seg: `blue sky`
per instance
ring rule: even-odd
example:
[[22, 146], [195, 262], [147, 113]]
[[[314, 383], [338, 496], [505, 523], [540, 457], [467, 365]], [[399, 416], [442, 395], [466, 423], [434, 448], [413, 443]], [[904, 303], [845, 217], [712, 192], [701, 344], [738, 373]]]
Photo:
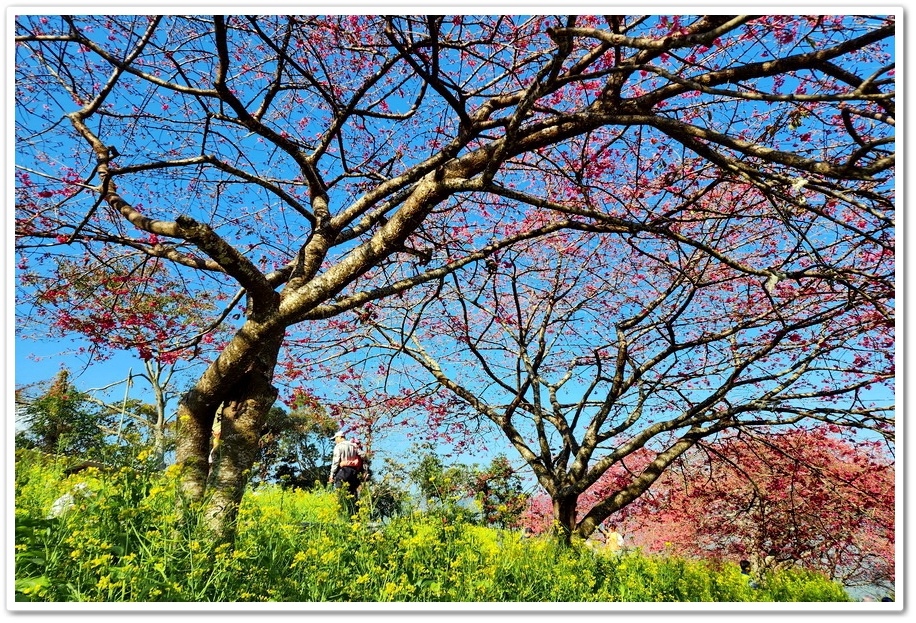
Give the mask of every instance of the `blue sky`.
[[[139, 359], [123, 354], [116, 355], [109, 361], [93, 364], [91, 371], [81, 372], [86, 361], [78, 356], [67, 356], [60, 358], [55, 356], [56, 352], [62, 349], [72, 349], [79, 344], [63, 344], [58, 340], [40, 342], [20, 340], [17, 334], [15, 342], [15, 356], [14, 367], [16, 371], [15, 384], [19, 385], [31, 383], [52, 377], [63, 362], [76, 376], [75, 381], [82, 387], [95, 387], [104, 386], [124, 378], [131, 367], [135, 370], [143, 368]], [[32, 360], [37, 357], [37, 361]]]
[[[94, 364], [89, 370], [82, 372], [85, 361], [73, 356], [55, 357], [56, 353], [62, 350], [71, 350], [79, 344], [68, 344], [55, 340], [41, 342], [20, 340], [16, 335], [14, 351], [15, 357], [12, 367], [16, 370], [14, 385], [27, 384], [51, 378], [58, 370], [63, 361], [75, 375], [75, 380], [81, 388], [98, 387], [108, 385], [124, 378], [129, 369], [139, 370], [143, 367], [139, 359], [125, 354], [116, 355], [109, 361]], [[31, 356], [39, 357], [39, 361], [33, 361]], [[137, 392], [143, 391], [138, 385]]]

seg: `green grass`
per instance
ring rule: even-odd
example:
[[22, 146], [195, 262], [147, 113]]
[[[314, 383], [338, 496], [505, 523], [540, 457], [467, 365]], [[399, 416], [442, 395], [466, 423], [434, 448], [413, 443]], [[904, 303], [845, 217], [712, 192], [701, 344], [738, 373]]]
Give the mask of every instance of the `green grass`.
[[[377, 526], [362, 516], [352, 521], [341, 516], [334, 492], [285, 491], [269, 485], [247, 493], [240, 513], [236, 546], [213, 546], [200, 536], [193, 511], [178, 517], [174, 472], [141, 474], [127, 469], [108, 473], [92, 470], [64, 478], [64, 463], [21, 452], [16, 464], [16, 601], [67, 602], [341, 602], [650, 602], [849, 601], [841, 586], [815, 574], [789, 571], [769, 576], [759, 590], [750, 588], [736, 565], [629, 553], [619, 556], [597, 553], [581, 546], [566, 547], [546, 537], [526, 538], [516, 531], [490, 529], [436, 514], [414, 513]], [[59, 518], [46, 518], [53, 501], [81, 481], [87, 483], [93, 495], [77, 498], [75, 508]]]

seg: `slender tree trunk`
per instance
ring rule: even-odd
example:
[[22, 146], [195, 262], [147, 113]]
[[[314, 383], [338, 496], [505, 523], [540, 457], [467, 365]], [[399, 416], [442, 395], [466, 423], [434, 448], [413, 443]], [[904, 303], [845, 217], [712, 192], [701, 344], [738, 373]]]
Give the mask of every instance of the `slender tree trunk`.
[[160, 419], [154, 427], [152, 432], [153, 436], [152, 451], [155, 461], [155, 468], [159, 470], [165, 469], [166, 465], [165, 459], [166, 449], [166, 445], [164, 431], [164, 422]]
[[161, 378], [161, 369], [158, 365], [154, 365], [153, 360], [147, 360], [145, 364], [147, 375], [154, 393], [156, 416], [156, 421], [151, 423], [153, 442], [153, 451], [158, 469], [165, 469], [165, 420], [167, 401]]

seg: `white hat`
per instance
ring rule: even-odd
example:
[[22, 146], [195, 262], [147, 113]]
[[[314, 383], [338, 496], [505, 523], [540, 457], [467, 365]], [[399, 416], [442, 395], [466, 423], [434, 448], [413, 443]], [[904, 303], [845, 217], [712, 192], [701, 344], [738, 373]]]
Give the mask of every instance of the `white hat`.
[[335, 433], [333, 438], [335, 439], [340, 438], [345, 438], [345, 432], [342, 428]]

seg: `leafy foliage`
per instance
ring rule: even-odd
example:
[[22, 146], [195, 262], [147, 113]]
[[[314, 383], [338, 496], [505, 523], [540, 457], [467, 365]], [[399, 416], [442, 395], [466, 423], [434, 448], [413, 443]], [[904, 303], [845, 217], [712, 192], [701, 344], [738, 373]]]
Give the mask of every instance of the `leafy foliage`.
[[516, 532], [442, 521], [440, 516], [409, 515], [372, 528], [362, 516], [355, 525], [341, 519], [334, 493], [293, 491], [267, 485], [245, 495], [235, 549], [206, 539], [198, 521], [177, 522], [175, 500], [178, 493], [172, 467], [167, 473], [93, 472], [78, 475], [95, 493], [58, 519], [43, 518], [51, 497], [75, 484], [75, 477], [61, 478], [63, 465], [26, 451], [16, 462], [16, 508], [15, 599], [19, 602], [362, 602], [441, 602], [786, 601], [848, 601], [841, 587], [817, 575], [788, 572], [772, 573], [761, 590], [751, 590], [735, 565], [715, 567], [700, 562], [632, 553], [619, 558], [603, 556], [586, 549], [563, 546], [550, 539], [527, 538]]
[[495, 456], [487, 466], [456, 464], [446, 465], [441, 456], [431, 449], [420, 454], [419, 460], [408, 472], [418, 491], [420, 497], [427, 509], [491, 526], [505, 528], [517, 528], [528, 497], [524, 491], [523, 482], [504, 455]]
[[256, 463], [261, 481], [268, 480], [303, 487], [315, 486], [316, 481], [321, 484], [326, 483], [333, 446], [331, 438], [338, 426], [319, 405], [313, 403], [301, 405], [289, 412], [278, 406], [272, 407], [268, 413], [262, 431]]
[[519, 528], [521, 521], [521, 515], [525, 508], [529, 495], [525, 493], [522, 481], [505, 456], [500, 455], [494, 458], [489, 465], [475, 474], [472, 489], [482, 509], [483, 520], [484, 524], [504, 528]]
[[23, 394], [16, 395], [18, 399], [24, 402], [20, 411], [24, 428], [16, 433], [16, 446], [35, 448], [47, 453], [98, 459], [106, 458], [107, 438], [113, 429], [112, 417], [102, 409], [89, 401], [87, 396], [79, 391], [70, 380], [68, 371], [61, 370], [45, 391], [34, 398], [28, 398]]
[[163, 454], [168, 450], [171, 439], [170, 431], [159, 427], [159, 412], [156, 407], [134, 398], [122, 400], [118, 405], [110, 405], [79, 389], [70, 379], [70, 372], [63, 368], [53, 380], [37, 384], [41, 391], [36, 396], [34, 387], [17, 389], [17, 428], [15, 443], [16, 449], [31, 448], [45, 453], [83, 459], [87, 464], [98, 463], [112, 467], [125, 466], [144, 469], [150, 465], [164, 467]]
[[410, 474], [419, 491], [422, 500], [428, 503], [437, 503], [442, 504], [453, 503], [459, 500], [467, 494], [472, 477], [470, 467], [460, 464], [446, 465], [440, 456], [433, 451], [429, 451], [421, 455], [416, 465], [411, 469]]

